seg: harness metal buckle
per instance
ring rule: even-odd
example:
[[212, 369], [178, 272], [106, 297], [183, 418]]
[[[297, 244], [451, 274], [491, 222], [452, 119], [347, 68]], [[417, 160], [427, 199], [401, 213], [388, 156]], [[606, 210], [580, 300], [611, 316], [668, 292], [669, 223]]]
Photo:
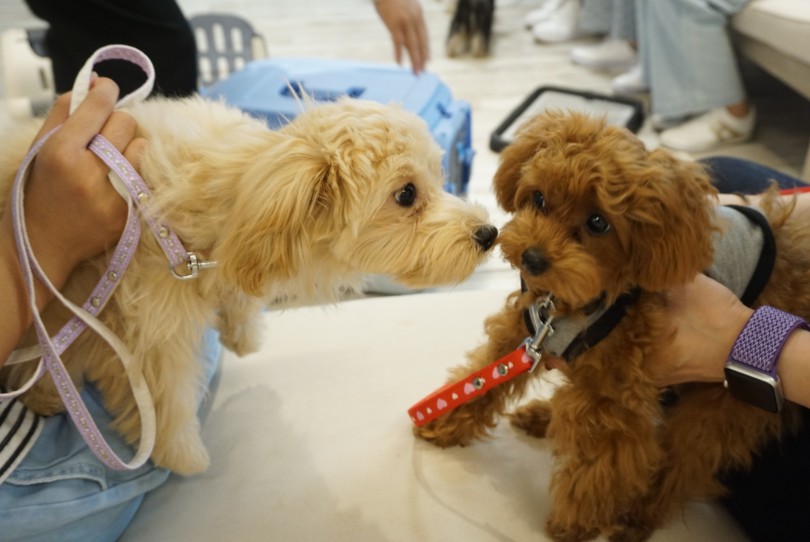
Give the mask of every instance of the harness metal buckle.
[[534, 361], [528, 372], [534, 371], [542, 359], [543, 353], [541, 348], [544, 341], [555, 332], [552, 324], [554, 316], [555, 307], [551, 295], [549, 294], [543, 299], [537, 301], [530, 306], [529, 311], [530, 318], [535, 329], [535, 333], [533, 337], [526, 338], [524, 342], [526, 354]]
[[200, 260], [196, 254], [191, 252], [187, 252], [188, 260], [185, 264], [185, 268], [189, 271], [185, 274], [182, 274], [177, 271], [177, 267], [182, 267], [182, 265], [176, 267], [170, 265], [169, 269], [173, 276], [175, 278], [179, 280], [189, 280], [196, 279], [200, 270], [216, 267], [217, 263], [216, 261], [208, 261]]

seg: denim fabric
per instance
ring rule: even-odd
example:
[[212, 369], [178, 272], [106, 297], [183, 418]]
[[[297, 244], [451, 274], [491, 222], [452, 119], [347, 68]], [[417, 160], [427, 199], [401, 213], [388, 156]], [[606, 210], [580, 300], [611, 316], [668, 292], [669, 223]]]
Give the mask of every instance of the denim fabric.
[[650, 86], [652, 113], [668, 118], [697, 114], [744, 100], [746, 96], [736, 57], [727, 28], [730, 14], [744, 7], [748, 0], [718, 0], [718, 6], [706, 0], [645, 0], [636, 2], [636, 24], [643, 71]]
[[610, 37], [623, 40], [632, 41], [637, 41], [637, 35], [635, 5], [635, 0], [612, 0], [611, 26]]
[[[4, 484], [0, 485], [0, 542], [58, 541], [63, 542], [104, 542], [116, 540], [131, 521], [145, 494], [165, 482], [171, 472], [148, 463], [135, 471], [113, 471], [104, 466], [91, 452], [67, 415], [63, 414], [47, 418], [41, 435], [29, 454]], [[99, 394], [92, 386], [85, 386], [82, 396], [103, 434], [115, 452], [128, 461], [134, 453], [113, 430], [107, 428], [111, 419], [101, 406]], [[201, 361], [204, 365], [209, 386], [218, 369], [222, 351], [216, 331], [208, 330], [203, 339]], [[210, 401], [210, 394], [202, 398], [204, 408]]]
[[762, 165], [742, 159], [733, 157], [718, 156], [705, 158], [698, 160], [708, 167], [713, 183], [720, 193], [758, 194], [766, 190], [775, 181], [781, 189], [786, 189], [807, 186], [803, 181]]

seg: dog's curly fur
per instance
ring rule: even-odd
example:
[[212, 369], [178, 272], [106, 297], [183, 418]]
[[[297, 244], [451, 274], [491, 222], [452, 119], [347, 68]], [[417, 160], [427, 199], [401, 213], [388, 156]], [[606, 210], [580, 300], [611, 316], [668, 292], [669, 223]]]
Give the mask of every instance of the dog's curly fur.
[[[134, 353], [134, 366], [143, 373], [156, 405], [157, 439], [152, 457], [157, 464], [186, 475], [204, 470], [210, 461], [200, 438], [195, 410], [202, 388], [197, 349], [206, 325], [218, 328], [224, 345], [241, 355], [255, 350], [260, 341], [255, 319], [264, 305], [281, 300], [297, 303], [336, 301], [345, 289], [359, 287], [365, 273], [387, 274], [406, 286], [419, 287], [456, 282], [468, 276], [485, 257], [497, 234], [482, 208], [444, 192], [440, 150], [422, 119], [396, 106], [348, 99], [332, 104], [310, 106], [288, 125], [273, 132], [263, 123], [219, 102], [193, 98], [182, 100], [150, 100], [130, 110], [148, 144], [140, 169], [153, 194], [149, 207], [178, 234], [187, 249], [219, 263], [217, 268], [201, 271], [197, 280], [178, 281], [170, 275], [166, 258], [145, 223], [135, 258], [101, 318]], [[97, 385], [117, 428], [130, 444], [139, 441], [140, 423], [123, 369], [115, 356], [97, 335], [87, 330], [63, 356], [67, 367], [77, 384], [86, 379]], [[19, 135], [0, 157], [0, 210], [34, 132]], [[73, 273], [63, 292], [81, 305], [106, 266], [106, 254]], [[36, 412], [48, 415], [65, 409], [48, 375], [22, 398]], [[4, 368], [0, 381], [13, 390], [30, 376], [33, 362]], [[65, 309], [51, 307], [44, 314], [53, 331], [68, 318]]]
[[[499, 204], [514, 216], [502, 229], [500, 243], [506, 259], [519, 269], [529, 291], [510, 295], [503, 310], [485, 322], [488, 341], [470, 354], [468, 365], [453, 369], [453, 381], [513, 351], [528, 334], [522, 311], [539, 296], [552, 292], [561, 315], [573, 316], [603, 293], [608, 303], [634, 288], [641, 288], [640, 297], [608, 337], [572, 361], [564, 371], [566, 378], [549, 400], [533, 400], [510, 415], [512, 424], [531, 435], [550, 438], [556, 463], [551, 482], [553, 505], [547, 521], [547, 533], [556, 541], [589, 540], [601, 534], [615, 541], [644, 541], [689, 499], [716, 497], [725, 491], [716, 475], [728, 469], [747, 468], [763, 445], [799, 428], [795, 405], [788, 404], [781, 414], [772, 414], [734, 399], [721, 384], [679, 385], [677, 403], [664, 407], [660, 400], [663, 391], [652, 384], [653, 363], [662, 363], [673, 334], [664, 320], [668, 289], [688, 282], [712, 262], [711, 235], [723, 227], [713, 212], [715, 193], [705, 170], [697, 163], [679, 160], [662, 149], [650, 151], [628, 131], [575, 113], [550, 112], [529, 121], [504, 151], [494, 182]], [[810, 318], [810, 235], [790, 218], [792, 206], [778, 203], [774, 193], [764, 199], [764, 208], [777, 238], [777, 259], [772, 278], [756, 303], [770, 305]], [[523, 394], [531, 375], [523, 375], [416, 431], [417, 435], [440, 446], [465, 445], [486, 435], [513, 400]], [[523, 253], [531, 249], [544, 254], [546, 269], [527, 266]], [[600, 234], [601, 219], [606, 220], [611, 229]]]

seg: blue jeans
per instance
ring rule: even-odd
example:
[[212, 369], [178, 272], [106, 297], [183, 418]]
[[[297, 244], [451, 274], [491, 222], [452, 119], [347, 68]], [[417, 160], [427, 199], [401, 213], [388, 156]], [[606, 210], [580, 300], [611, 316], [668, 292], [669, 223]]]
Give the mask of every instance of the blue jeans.
[[765, 191], [770, 185], [772, 181], [776, 182], [781, 189], [785, 189], [806, 186], [805, 182], [775, 170], [759, 164], [742, 159], [730, 157], [719, 156], [702, 159], [699, 161], [707, 166], [713, 183], [720, 193], [727, 193], [756, 194]]
[[[41, 435], [27, 457], [0, 488], [0, 542], [54, 541], [65, 542], [104, 542], [116, 540], [130, 523], [145, 494], [165, 482], [170, 472], [149, 462], [135, 471], [113, 471], [104, 466], [88, 448], [66, 413], [46, 418]], [[103, 434], [115, 452], [126, 461], [134, 453], [114, 431], [108, 428], [111, 419], [101, 406], [99, 394], [93, 386], [85, 386], [82, 396]], [[201, 360], [205, 367], [205, 375], [210, 388], [218, 369], [222, 350], [216, 331], [210, 330], [204, 335]], [[209, 406], [211, 393], [202, 401], [201, 410]]]

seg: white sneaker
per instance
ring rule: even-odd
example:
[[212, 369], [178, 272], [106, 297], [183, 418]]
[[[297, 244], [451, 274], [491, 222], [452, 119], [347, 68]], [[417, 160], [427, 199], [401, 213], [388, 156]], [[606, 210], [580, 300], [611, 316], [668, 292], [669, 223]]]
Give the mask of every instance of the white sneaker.
[[756, 112], [752, 105], [748, 114], [744, 118], [736, 117], [729, 113], [725, 107], [715, 109], [694, 118], [679, 126], [663, 131], [660, 135], [660, 143], [669, 148], [686, 152], [701, 152], [710, 150], [722, 145], [743, 142], [749, 140], [753, 134], [756, 118]]
[[638, 56], [635, 50], [626, 40], [616, 39], [606, 39], [599, 43], [594, 45], [575, 47], [571, 50], [570, 55], [573, 62], [580, 65], [595, 69], [625, 69], [630, 68], [637, 64], [638, 60]]
[[529, 12], [524, 19], [524, 24], [527, 29], [531, 29], [537, 24], [548, 19], [566, 0], [545, 0], [540, 7]]
[[534, 25], [531, 31], [534, 37], [535, 41], [543, 43], [554, 43], [572, 40], [580, 35], [578, 20], [579, 18], [580, 0], [564, 0], [550, 16], [550, 17]]
[[659, 132], [678, 126], [686, 122], [691, 117], [687, 116], [667, 117], [653, 113], [650, 117], [650, 124], [654, 131]]
[[637, 64], [626, 72], [616, 77], [612, 80], [611, 85], [614, 91], [619, 94], [631, 94], [647, 92], [650, 89], [644, 80], [643, 70], [640, 64]]

